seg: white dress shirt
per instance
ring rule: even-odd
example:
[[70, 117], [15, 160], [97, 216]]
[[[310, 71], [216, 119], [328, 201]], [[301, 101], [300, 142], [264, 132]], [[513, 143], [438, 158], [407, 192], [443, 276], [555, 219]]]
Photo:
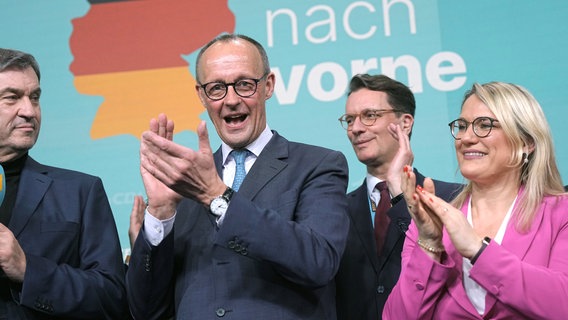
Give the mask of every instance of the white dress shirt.
[[[473, 267], [469, 259], [464, 257], [462, 266], [463, 274], [464, 287], [467, 295], [479, 314], [482, 315], [485, 313], [485, 306], [486, 290], [482, 287], [479, 284], [469, 277], [471, 268]], [[496, 235], [491, 241], [495, 241], [496, 243], [501, 244], [504, 237], [505, 231], [510, 220], [513, 208], [516, 201], [516, 197], [504, 218]], [[471, 196], [468, 203], [467, 220], [472, 227], [473, 225], [472, 221], [471, 200]]]

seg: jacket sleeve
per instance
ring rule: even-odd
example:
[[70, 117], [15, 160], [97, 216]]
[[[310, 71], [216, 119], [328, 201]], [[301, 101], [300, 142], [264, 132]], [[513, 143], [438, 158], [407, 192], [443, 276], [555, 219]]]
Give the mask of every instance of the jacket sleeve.
[[383, 311], [383, 319], [432, 319], [438, 298], [445, 292], [444, 287], [450, 275], [451, 271], [455, 266], [453, 260], [447, 258], [446, 252], [442, 254], [442, 264], [438, 263], [424, 253], [422, 249], [416, 244], [417, 238], [417, 229], [413, 221], [411, 222], [403, 248], [401, 273], [398, 281], [388, 298]]
[[173, 249], [175, 229], [162, 240], [158, 246], [152, 246], [145, 237], [145, 232], [141, 230], [133, 248], [130, 262], [126, 277], [128, 300], [132, 317], [135, 319], [142, 319], [146, 320], [157, 319], [165, 319], [174, 315], [174, 277], [173, 273], [174, 267]]
[[[123, 319], [127, 313], [126, 295], [124, 281], [124, 268], [119, 240], [114, 219], [102, 182], [99, 178], [84, 180], [76, 189], [65, 192], [48, 193], [44, 196], [43, 205], [39, 210], [48, 210], [62, 216], [71, 216], [78, 220], [73, 222], [63, 219], [54, 222], [41, 220], [41, 233], [34, 235], [36, 239], [35, 243], [24, 250], [27, 262], [25, 277], [22, 286], [12, 290], [12, 297], [22, 305], [34, 310], [58, 317], [102, 319]], [[42, 253], [37, 252], [39, 247], [48, 248]], [[55, 203], [61, 204], [58, 208]]]

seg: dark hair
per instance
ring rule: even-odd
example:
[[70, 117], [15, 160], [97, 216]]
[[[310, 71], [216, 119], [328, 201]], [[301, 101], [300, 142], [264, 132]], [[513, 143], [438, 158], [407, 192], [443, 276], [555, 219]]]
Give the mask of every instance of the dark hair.
[[395, 109], [400, 111], [400, 112], [409, 114], [414, 117], [416, 104], [415, 102], [415, 98], [412, 92], [406, 85], [387, 76], [381, 75], [357, 74], [351, 80], [348, 95], [363, 88], [374, 91], [380, 91], [387, 94], [387, 102]]
[[210, 47], [214, 44], [218, 42], [226, 42], [238, 40], [243, 40], [248, 42], [254, 45], [257, 49], [261, 57], [263, 65], [264, 73], [268, 74], [270, 71], [270, 67], [267, 54], [265, 50], [261, 44], [255, 40], [247, 36], [240, 34], [229, 34], [225, 33], [218, 36], [201, 48], [196, 59], [195, 71], [196, 75], [196, 79], [198, 83], [200, 83], [199, 76], [199, 63], [204, 52]]
[[40, 72], [39, 65], [34, 57], [30, 54], [17, 50], [0, 48], [0, 72], [13, 69], [20, 70], [24, 70], [30, 67], [33, 69], [37, 76], [39, 82], [40, 78]]

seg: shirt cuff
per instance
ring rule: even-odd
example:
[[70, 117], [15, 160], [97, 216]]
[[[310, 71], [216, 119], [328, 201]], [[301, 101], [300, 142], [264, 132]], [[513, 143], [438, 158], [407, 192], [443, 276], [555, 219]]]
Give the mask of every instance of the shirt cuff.
[[177, 210], [172, 217], [164, 220], [160, 220], [150, 214], [146, 207], [144, 221], [144, 228], [143, 228], [146, 238], [150, 243], [151, 245], [155, 246], [159, 245], [164, 238], [172, 231], [175, 218]]

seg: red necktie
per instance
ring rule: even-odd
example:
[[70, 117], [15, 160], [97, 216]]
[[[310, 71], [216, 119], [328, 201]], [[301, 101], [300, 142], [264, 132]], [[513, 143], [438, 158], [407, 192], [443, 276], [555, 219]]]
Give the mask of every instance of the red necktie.
[[380, 193], [380, 198], [379, 202], [375, 211], [374, 226], [375, 234], [375, 238], [377, 246], [377, 254], [380, 255], [383, 247], [390, 219], [387, 214], [387, 212], [391, 206], [390, 203], [390, 196], [386, 182], [384, 181], [378, 183], [376, 187]]

